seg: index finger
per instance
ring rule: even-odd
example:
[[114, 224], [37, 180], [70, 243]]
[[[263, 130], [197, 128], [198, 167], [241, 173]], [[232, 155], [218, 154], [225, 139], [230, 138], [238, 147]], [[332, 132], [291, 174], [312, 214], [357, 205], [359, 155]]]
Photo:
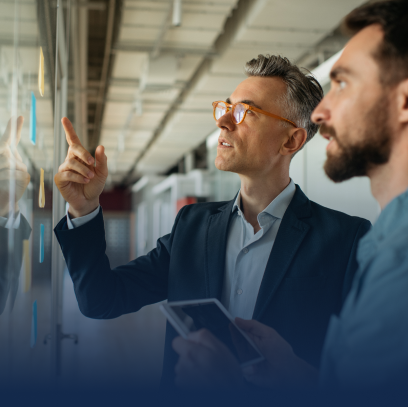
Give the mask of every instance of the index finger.
[[64, 117], [61, 121], [65, 131], [67, 141], [70, 146], [70, 150], [74, 153], [73, 155], [78, 157], [82, 159], [86, 163], [93, 164], [94, 160], [92, 156], [82, 145], [76, 133], [72, 124], [68, 118]]
[[66, 139], [69, 145], [72, 146], [75, 144], [79, 145], [83, 146], [82, 145], [76, 133], [72, 124], [68, 118], [64, 116], [61, 120], [61, 122], [64, 128], [66, 136]]
[[73, 144], [73, 145], [69, 147], [68, 156], [70, 158], [74, 158], [76, 157], [83, 161], [84, 164], [89, 165], [93, 164], [94, 160], [92, 156], [82, 145], [78, 144]]

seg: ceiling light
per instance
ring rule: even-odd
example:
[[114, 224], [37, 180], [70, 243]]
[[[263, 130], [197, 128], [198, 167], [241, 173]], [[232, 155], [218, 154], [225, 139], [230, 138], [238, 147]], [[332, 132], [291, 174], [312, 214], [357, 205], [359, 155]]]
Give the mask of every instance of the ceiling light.
[[173, 8], [172, 25], [176, 27], [177, 27], [181, 25], [182, 11], [182, 7], [181, 0], [174, 0], [173, 3]]

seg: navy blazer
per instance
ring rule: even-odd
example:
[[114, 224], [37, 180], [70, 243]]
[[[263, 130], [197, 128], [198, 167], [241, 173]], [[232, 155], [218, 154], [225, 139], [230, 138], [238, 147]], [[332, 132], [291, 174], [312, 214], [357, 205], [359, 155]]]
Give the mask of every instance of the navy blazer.
[[[137, 311], [144, 306], [164, 300], [175, 301], [216, 297], [220, 300], [224, 275], [228, 227], [234, 200], [227, 202], [200, 203], [183, 207], [178, 213], [171, 233], [157, 240], [157, 247], [147, 254], [112, 270], [105, 252], [106, 245], [102, 210], [91, 222], [72, 230], [68, 230], [65, 216], [56, 226], [55, 233], [64, 255], [74, 286], [76, 296], [81, 312], [91, 318], [106, 319]], [[356, 256], [357, 243], [372, 225], [366, 220], [329, 209], [310, 201], [296, 184], [296, 192], [284, 215], [272, 250], [265, 271], [258, 295], [253, 318], [272, 327], [289, 342], [299, 357], [318, 367], [325, 336], [331, 314], [338, 313], [349, 290], [357, 267]], [[167, 323], [162, 384], [172, 384], [177, 356], [171, 347], [172, 340], [177, 335], [172, 326]]]

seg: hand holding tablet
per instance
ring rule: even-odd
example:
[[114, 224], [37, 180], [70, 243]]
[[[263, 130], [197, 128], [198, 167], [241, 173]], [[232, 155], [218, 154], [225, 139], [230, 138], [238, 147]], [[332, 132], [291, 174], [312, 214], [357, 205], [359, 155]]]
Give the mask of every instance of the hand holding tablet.
[[238, 361], [242, 368], [264, 360], [264, 358], [254, 343], [235, 323], [233, 318], [217, 299], [205, 299], [177, 302], [170, 302], [166, 304], [161, 304], [160, 308], [175, 329], [186, 340], [189, 333], [205, 328], [209, 331], [228, 348]]

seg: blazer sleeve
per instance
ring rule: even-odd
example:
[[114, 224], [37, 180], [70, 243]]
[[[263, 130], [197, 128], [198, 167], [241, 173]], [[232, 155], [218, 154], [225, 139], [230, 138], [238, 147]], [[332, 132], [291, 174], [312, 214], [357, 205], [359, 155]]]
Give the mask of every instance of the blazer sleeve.
[[179, 211], [171, 233], [160, 238], [157, 242], [157, 247], [146, 255], [141, 256], [125, 265], [111, 269], [109, 260], [105, 253], [106, 245], [102, 208], [96, 217], [84, 225], [71, 230], [67, 229], [66, 216], [61, 220], [54, 230], [66, 261], [69, 272], [73, 281], [76, 296], [80, 310], [87, 317], [99, 319], [106, 319], [115, 318], [123, 314], [137, 311], [146, 305], [161, 301], [167, 298], [170, 255], [174, 236], [174, 232], [183, 209]]
[[371, 223], [367, 220], [363, 219], [357, 229], [354, 239], [352, 247], [344, 280], [342, 292], [342, 299], [341, 304], [343, 305], [345, 300], [347, 296], [350, 291], [355, 274], [358, 268], [357, 257], [357, 252], [358, 244], [361, 238], [369, 231], [371, 227]]

